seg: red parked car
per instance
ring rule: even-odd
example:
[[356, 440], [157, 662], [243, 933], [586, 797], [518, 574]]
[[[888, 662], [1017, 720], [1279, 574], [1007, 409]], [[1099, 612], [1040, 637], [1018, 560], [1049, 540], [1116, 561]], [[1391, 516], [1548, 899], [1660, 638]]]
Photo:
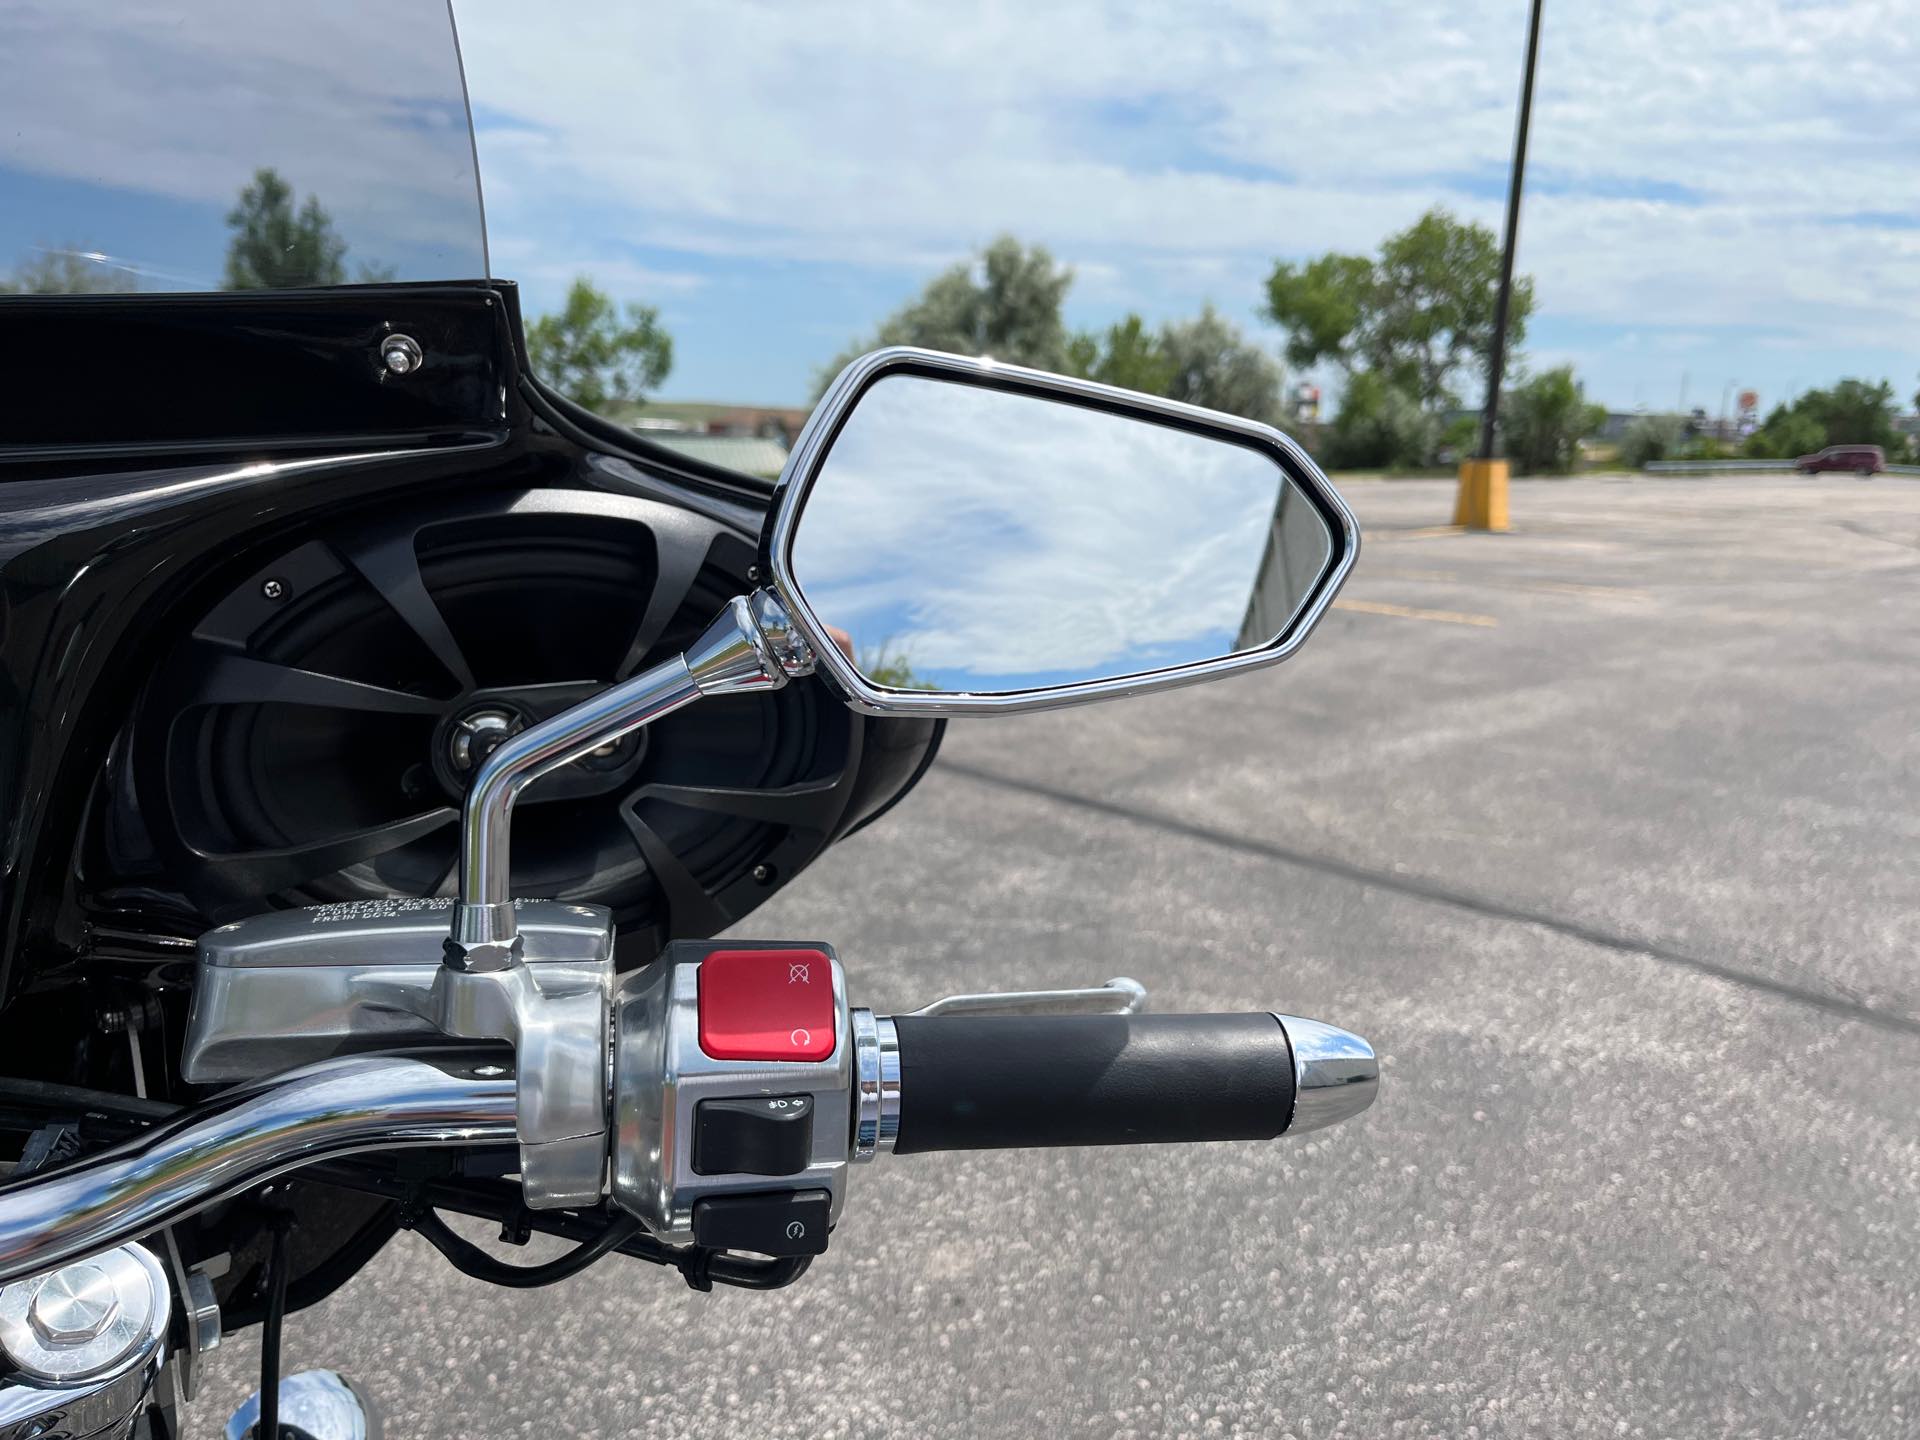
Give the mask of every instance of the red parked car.
[[1886, 458], [1882, 447], [1875, 445], [1833, 445], [1813, 454], [1802, 456], [1796, 462], [1796, 470], [1807, 475], [1830, 471], [1855, 471], [1864, 478], [1885, 468]]

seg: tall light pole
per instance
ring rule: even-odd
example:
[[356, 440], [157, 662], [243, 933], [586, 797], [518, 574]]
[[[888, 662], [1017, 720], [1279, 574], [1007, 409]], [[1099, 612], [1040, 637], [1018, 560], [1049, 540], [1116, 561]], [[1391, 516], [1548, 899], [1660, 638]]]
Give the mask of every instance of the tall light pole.
[[1505, 464], [1494, 460], [1514, 264], [1540, 32], [1543, 0], [1531, 0], [1527, 45], [1506, 214], [1499, 288], [1497, 293], [1492, 344], [1488, 357], [1486, 399], [1483, 407], [1477, 460], [1463, 466], [1454, 523], [1477, 529], [1507, 530], [1507, 473]]

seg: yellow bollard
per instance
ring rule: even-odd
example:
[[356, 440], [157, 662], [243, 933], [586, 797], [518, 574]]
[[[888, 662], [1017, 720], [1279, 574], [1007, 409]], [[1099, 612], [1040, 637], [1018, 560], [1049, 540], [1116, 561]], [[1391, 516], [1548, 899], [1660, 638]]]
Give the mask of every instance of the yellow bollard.
[[1484, 460], [1472, 459], [1461, 463], [1453, 524], [1470, 530], [1505, 532], [1510, 529], [1508, 501], [1509, 464], [1505, 459]]

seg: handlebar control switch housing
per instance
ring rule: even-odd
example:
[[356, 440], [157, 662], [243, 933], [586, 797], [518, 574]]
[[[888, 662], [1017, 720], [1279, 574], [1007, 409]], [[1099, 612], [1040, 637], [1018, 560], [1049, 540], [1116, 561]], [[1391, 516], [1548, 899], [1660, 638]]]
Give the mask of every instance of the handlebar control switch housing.
[[830, 946], [816, 942], [675, 942], [654, 962], [627, 979], [613, 997], [613, 1192], [615, 1200], [668, 1243], [699, 1243], [776, 1255], [819, 1253], [844, 1201], [852, 1118], [853, 1043], [844, 974]]

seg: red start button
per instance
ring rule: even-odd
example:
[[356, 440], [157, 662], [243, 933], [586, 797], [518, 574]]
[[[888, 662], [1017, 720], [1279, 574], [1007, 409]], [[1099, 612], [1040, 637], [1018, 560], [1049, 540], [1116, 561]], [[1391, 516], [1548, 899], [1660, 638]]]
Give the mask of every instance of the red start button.
[[831, 963], [823, 952], [808, 949], [744, 950], [714, 951], [701, 962], [698, 985], [699, 1037], [702, 1050], [714, 1059], [772, 1061], [820, 1061], [833, 1054], [835, 1040], [835, 1015]]

